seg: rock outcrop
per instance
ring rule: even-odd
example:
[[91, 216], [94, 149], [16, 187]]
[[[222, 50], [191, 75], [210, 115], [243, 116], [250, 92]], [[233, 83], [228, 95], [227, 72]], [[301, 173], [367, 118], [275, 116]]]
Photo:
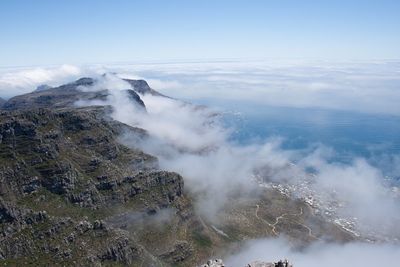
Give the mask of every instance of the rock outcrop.
[[[270, 262], [256, 261], [248, 264], [244, 267], [294, 267], [286, 260], [279, 260], [278, 262], [272, 263], [274, 262]], [[230, 267], [224, 264], [222, 259], [210, 259], [204, 264], [198, 267]]]
[[211, 259], [209, 260], [204, 264], [198, 267], [225, 267], [224, 263], [223, 263], [222, 259]]

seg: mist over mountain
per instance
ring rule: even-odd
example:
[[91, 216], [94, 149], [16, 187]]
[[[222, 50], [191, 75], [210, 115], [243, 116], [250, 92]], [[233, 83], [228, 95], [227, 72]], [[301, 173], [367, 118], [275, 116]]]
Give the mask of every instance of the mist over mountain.
[[[276, 262], [280, 259], [289, 258], [294, 265], [305, 264], [312, 266], [334, 266], [345, 263], [353, 255], [371, 255], [362, 262], [366, 266], [383, 258], [394, 261], [398, 260], [398, 239], [400, 235], [397, 225], [400, 220], [397, 188], [387, 184], [382, 173], [363, 159], [355, 159], [347, 165], [329, 161], [331, 151], [323, 146], [316, 146], [308, 152], [284, 149], [280, 138], [269, 138], [260, 142], [241, 144], [230, 139], [235, 129], [224, 126], [222, 110], [193, 104], [166, 96], [151, 88], [145, 80], [127, 78], [126, 74], [96, 72], [92, 70], [78, 70], [79, 73], [93, 74], [89, 77], [81, 77], [63, 84], [55, 80], [37, 81], [33, 83], [52, 83], [38, 90], [33, 85], [29, 93], [11, 97], [1, 107], [1, 216], [2, 239], [0, 253], [2, 260], [7, 264], [18, 264], [25, 261], [35, 264], [71, 264], [75, 262], [90, 265], [144, 264], [150, 266], [174, 265], [197, 266], [214, 257], [222, 258], [230, 266], [241, 266], [254, 261]], [[343, 255], [343, 261], [337, 261], [337, 254]]]
[[198, 1], [166, 0], [141, 1], [119, 0], [51, 1], [13, 0], [0, 3], [0, 266], [44, 266], [277, 267], [398, 266], [400, 256], [400, 1], [390, 0], [369, 1], [359, 0], [316, 1], [312, 0], [257, 1], [207, 0]]

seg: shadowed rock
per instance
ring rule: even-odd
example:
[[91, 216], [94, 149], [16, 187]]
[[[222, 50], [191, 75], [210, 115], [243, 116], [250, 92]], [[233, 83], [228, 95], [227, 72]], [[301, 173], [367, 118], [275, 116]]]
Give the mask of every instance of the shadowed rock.
[[145, 80], [139, 80], [123, 79], [127, 82], [132, 86], [135, 91], [142, 95], [149, 94], [156, 96], [160, 96], [167, 97], [162, 94], [151, 88]]

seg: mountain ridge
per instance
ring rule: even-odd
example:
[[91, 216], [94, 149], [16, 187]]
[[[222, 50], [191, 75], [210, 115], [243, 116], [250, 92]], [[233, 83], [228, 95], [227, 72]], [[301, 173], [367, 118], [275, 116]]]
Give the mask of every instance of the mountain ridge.
[[[73, 82], [55, 87], [46, 87], [46, 89], [38, 90], [37, 89], [32, 92], [13, 97], [6, 101], [1, 105], [2, 109], [9, 110], [40, 108], [58, 108], [73, 107], [78, 100], [83, 101], [92, 101], [94, 100], [105, 101], [110, 94], [109, 88], [105, 88], [101, 90], [91, 91], [85, 91], [81, 88], [93, 86], [96, 82], [96, 79], [84, 77]], [[124, 90], [127, 94], [127, 96], [140, 106], [144, 108], [144, 104], [137, 92], [144, 94], [161, 95], [161, 94], [150, 88], [146, 82], [142, 80], [126, 80], [131, 87]]]

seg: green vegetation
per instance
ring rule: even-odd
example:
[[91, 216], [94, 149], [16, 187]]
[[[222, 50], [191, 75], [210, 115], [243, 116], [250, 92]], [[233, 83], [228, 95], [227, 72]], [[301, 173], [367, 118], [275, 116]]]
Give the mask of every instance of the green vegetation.
[[205, 234], [199, 231], [194, 231], [192, 234], [193, 239], [198, 246], [203, 247], [211, 247], [213, 243], [212, 242], [210, 238]]

